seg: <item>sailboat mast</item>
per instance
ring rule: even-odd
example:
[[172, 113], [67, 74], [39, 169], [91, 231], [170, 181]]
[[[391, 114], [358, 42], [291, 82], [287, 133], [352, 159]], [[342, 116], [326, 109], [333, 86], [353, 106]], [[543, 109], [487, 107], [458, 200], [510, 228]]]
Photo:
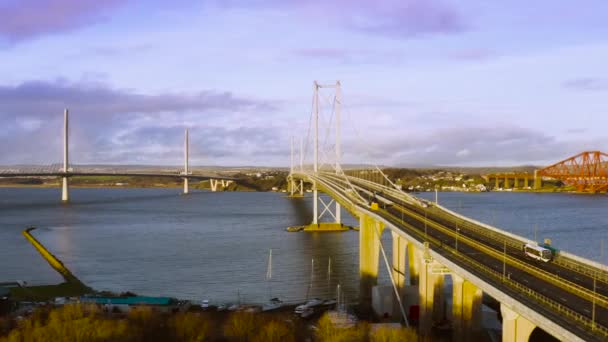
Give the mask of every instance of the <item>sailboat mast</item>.
[[267, 269], [266, 280], [268, 281], [269, 291], [269, 298], [272, 298], [271, 280], [272, 276], [272, 249], [270, 249], [269, 252], [268, 264]]

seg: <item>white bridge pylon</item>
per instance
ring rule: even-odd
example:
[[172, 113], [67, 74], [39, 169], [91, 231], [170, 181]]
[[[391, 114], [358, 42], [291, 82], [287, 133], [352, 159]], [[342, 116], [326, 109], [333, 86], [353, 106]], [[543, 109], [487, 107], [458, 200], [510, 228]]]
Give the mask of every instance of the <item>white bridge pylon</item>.
[[[339, 80], [332, 84], [321, 84], [314, 80], [313, 85], [312, 117], [313, 143], [313, 175], [318, 175], [325, 166], [329, 166], [337, 175], [342, 175], [342, 168], [340, 163], [341, 157], [341, 119], [342, 103], [341, 84]], [[337, 224], [341, 224], [341, 207], [339, 203], [332, 199], [328, 202], [324, 201], [319, 195], [319, 190], [317, 185], [314, 181], [312, 185], [313, 197], [313, 214], [312, 225], [316, 225], [320, 224], [323, 217], [327, 217]], [[326, 138], [321, 142], [319, 125], [320, 121], [321, 104], [322, 100], [332, 109], [322, 135]], [[290, 175], [290, 179], [289, 183], [291, 196], [295, 196], [298, 191], [302, 196], [304, 189], [302, 181], [297, 181]], [[301, 139], [300, 146], [300, 172], [304, 172], [304, 144]], [[291, 166], [290, 173], [294, 174], [294, 142], [292, 137], [291, 144]], [[331, 132], [332, 120], [335, 126], [333, 145], [328, 142]], [[321, 94], [320, 89], [331, 89], [334, 91], [330, 94]], [[333, 155], [336, 157], [334, 162], [327, 160]], [[320, 150], [321, 143], [323, 148]]]

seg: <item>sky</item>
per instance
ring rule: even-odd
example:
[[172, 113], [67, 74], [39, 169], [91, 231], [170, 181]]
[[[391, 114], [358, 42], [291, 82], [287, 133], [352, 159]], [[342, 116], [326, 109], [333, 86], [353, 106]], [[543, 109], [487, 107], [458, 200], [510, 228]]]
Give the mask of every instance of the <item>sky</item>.
[[[313, 82], [341, 85], [341, 162], [346, 163], [372, 163], [396, 166], [482, 166], [547, 165], [586, 150], [608, 151], [608, 2], [602, 0], [556, 1], [356, 0], [190, 0], [163, 1], [159, 0], [0, 0], [0, 164], [50, 164], [62, 161], [62, 124], [64, 107], [70, 110], [70, 159], [74, 164], [131, 164], [176, 165], [182, 162], [184, 129], [190, 129], [191, 164], [223, 166], [289, 166], [292, 136], [296, 152], [303, 139], [307, 164], [311, 159]], [[321, 161], [331, 162], [335, 147], [335, 89], [325, 87], [319, 92]]]

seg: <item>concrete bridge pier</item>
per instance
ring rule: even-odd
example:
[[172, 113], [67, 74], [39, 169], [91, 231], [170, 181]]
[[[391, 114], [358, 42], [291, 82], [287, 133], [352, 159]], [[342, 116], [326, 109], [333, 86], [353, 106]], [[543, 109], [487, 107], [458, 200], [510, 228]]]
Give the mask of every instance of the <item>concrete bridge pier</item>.
[[482, 314], [481, 310], [482, 298], [482, 291], [470, 282], [457, 275], [452, 274], [453, 288], [452, 314], [453, 322], [453, 341], [473, 341], [477, 340], [481, 331], [481, 326]]
[[[392, 240], [392, 275], [401, 300], [404, 299], [406, 266], [407, 252], [408, 241], [395, 232], [391, 230]], [[393, 311], [396, 317], [400, 314], [399, 301], [393, 301], [394, 305]]]
[[542, 180], [538, 173], [538, 170], [534, 170], [534, 189], [536, 190], [540, 190], [542, 187]]
[[445, 318], [444, 273], [433, 273], [433, 267], [434, 263], [423, 259], [420, 261], [419, 292], [419, 332], [423, 335], [428, 335], [431, 331], [433, 323], [441, 321]]
[[499, 187], [499, 178], [497, 177], [495, 177], [495, 189], [498, 189]]
[[414, 247], [413, 243], [409, 242], [407, 246], [408, 259], [409, 275], [409, 285], [418, 285], [419, 279], [420, 268], [422, 256], [421, 251], [419, 251]]
[[505, 176], [504, 181], [503, 189], [508, 189], [510, 188], [510, 184], [508, 176]]
[[524, 188], [528, 188], [529, 186], [529, 178], [527, 175], [524, 179]]
[[188, 194], [189, 192], [189, 181], [187, 177], [184, 177], [183, 182], [184, 187], [183, 192], [183, 194]]
[[68, 177], [62, 177], [62, 202], [65, 203], [69, 202], [69, 184]]
[[502, 342], [523, 342], [528, 341], [533, 331], [536, 327], [534, 324], [501, 302], [502, 328]]
[[218, 191], [217, 190], [218, 182], [219, 184], [218, 180], [214, 179], [209, 179], [211, 191], [214, 192]]
[[372, 291], [372, 287], [377, 284], [377, 280], [379, 268], [380, 237], [384, 228], [382, 223], [366, 215], [360, 215], [359, 243], [360, 287], [360, 305], [362, 310], [369, 312], [371, 309]]
[[519, 180], [516, 175], [515, 177], [514, 175], [513, 184], [513, 188], [516, 189], [519, 187]]

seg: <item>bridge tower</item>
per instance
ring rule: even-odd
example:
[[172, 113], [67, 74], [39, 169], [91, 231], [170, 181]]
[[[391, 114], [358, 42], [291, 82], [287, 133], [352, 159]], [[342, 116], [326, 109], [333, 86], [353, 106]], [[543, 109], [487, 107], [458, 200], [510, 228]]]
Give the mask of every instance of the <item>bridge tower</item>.
[[[340, 155], [341, 151], [340, 146], [340, 133], [341, 95], [341, 85], [339, 80], [335, 84], [323, 85], [314, 80], [313, 87], [313, 104], [314, 126], [314, 152], [313, 167], [314, 175], [318, 176], [320, 171], [319, 158], [319, 89], [324, 88], [335, 88], [335, 114], [336, 118], [335, 135], [335, 164], [334, 166], [336, 174], [341, 174]], [[317, 184], [313, 181], [313, 221], [308, 230], [340, 230], [347, 229], [342, 226], [341, 217], [341, 207], [339, 203], [332, 199], [329, 203], [325, 203], [318, 193], [319, 190]], [[320, 220], [326, 212], [334, 219], [334, 223], [325, 223], [321, 224]], [[319, 203], [324, 207], [319, 215]], [[331, 207], [333, 203], [335, 206], [335, 211], [332, 212]]]
[[69, 133], [68, 128], [68, 110], [67, 107], [64, 111], [64, 127], [63, 131], [64, 135], [63, 144], [63, 168], [62, 172], [67, 175], [62, 176], [62, 202], [65, 203], [69, 202], [69, 184], [67, 174], [69, 172], [68, 153], [68, 137]]
[[[303, 198], [304, 194], [303, 180], [294, 180], [293, 175], [295, 169], [294, 160], [294, 139], [292, 135], [291, 142], [290, 173], [288, 177], [288, 184], [290, 193], [289, 197], [296, 198]], [[300, 149], [299, 153], [300, 161], [300, 171], [303, 171], [303, 139], [300, 142]]]
[[183, 194], [188, 194], [189, 192], [189, 181], [187, 176], [189, 175], [189, 137], [188, 130], [186, 127], [185, 131], [184, 150], [184, 176], [183, 181], [184, 185]]

